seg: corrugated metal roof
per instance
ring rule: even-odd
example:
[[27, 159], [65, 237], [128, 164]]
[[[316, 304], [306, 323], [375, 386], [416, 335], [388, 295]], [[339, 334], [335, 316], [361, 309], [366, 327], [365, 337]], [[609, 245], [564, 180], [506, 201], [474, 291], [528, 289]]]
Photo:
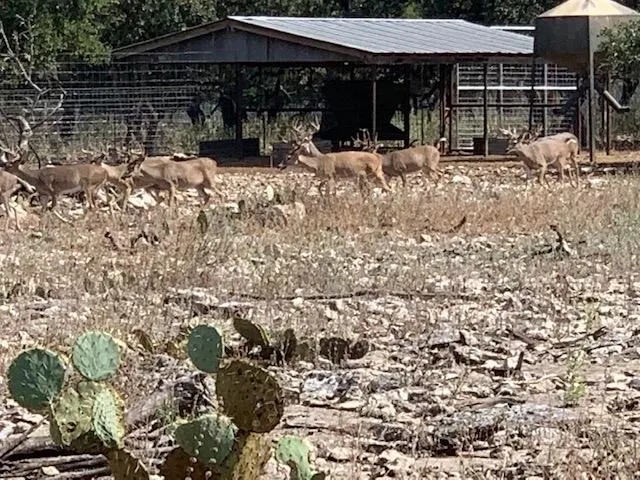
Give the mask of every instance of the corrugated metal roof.
[[533, 51], [533, 39], [527, 36], [499, 30], [457, 19], [390, 19], [368, 18], [320, 18], [288, 17], [232, 16], [230, 20], [287, 34], [354, 49], [373, 54], [405, 54], [442, 55], [451, 54], [512, 55], [531, 55]]
[[623, 5], [612, 0], [568, 0], [563, 3], [541, 14], [539, 18], [574, 16], [636, 16], [640, 15], [637, 11]]

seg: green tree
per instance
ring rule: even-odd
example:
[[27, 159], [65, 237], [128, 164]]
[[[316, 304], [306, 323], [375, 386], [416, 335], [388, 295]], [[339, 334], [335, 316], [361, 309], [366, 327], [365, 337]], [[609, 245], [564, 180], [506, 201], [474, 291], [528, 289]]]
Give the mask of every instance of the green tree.
[[[100, 57], [109, 50], [101, 39], [102, 33], [107, 24], [106, 19], [109, 9], [117, 0], [70, 0], [64, 3], [57, 0], [3, 0], [0, 4], [0, 15], [7, 35], [17, 53], [27, 57], [35, 68], [43, 68], [66, 54], [74, 58], [87, 59]], [[31, 37], [33, 41], [25, 42], [30, 45], [27, 51], [20, 47], [21, 41], [26, 36]], [[0, 54], [6, 53], [6, 46], [2, 43]]]
[[609, 71], [616, 78], [627, 79], [640, 77], [640, 21], [632, 21], [613, 28], [605, 29], [601, 34], [601, 62], [600, 67]]

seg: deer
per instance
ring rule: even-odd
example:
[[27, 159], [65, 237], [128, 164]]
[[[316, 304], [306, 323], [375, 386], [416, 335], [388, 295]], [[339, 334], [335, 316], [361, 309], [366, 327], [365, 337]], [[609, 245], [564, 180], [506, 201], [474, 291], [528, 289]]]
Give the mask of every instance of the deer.
[[207, 205], [211, 198], [210, 194], [206, 192], [206, 188], [221, 197], [225, 196], [215, 185], [215, 176], [217, 168], [217, 161], [207, 157], [199, 157], [178, 161], [164, 157], [157, 158], [147, 158], [141, 164], [138, 171], [132, 175], [133, 187], [169, 191], [169, 204], [170, 208], [174, 207], [176, 190], [181, 189], [196, 188], [204, 205]]
[[[509, 150], [519, 143], [533, 143], [550, 140], [555, 140], [564, 142], [568, 145], [569, 151], [568, 162], [562, 162], [561, 166], [565, 169], [569, 169], [569, 164], [575, 170], [576, 176], [576, 182], [579, 182], [580, 170], [578, 161], [579, 147], [578, 138], [573, 134], [569, 132], [563, 132], [542, 137], [539, 137], [540, 130], [538, 129], [533, 133], [526, 131], [519, 135], [516, 133], [515, 129], [504, 129], [500, 128], [499, 132], [509, 138]], [[559, 167], [561, 164], [553, 166]]]
[[[16, 176], [3, 170], [0, 170], [0, 198], [5, 209], [6, 213], [6, 219], [4, 229], [7, 232], [11, 219], [11, 211], [13, 211], [16, 229], [18, 231], [22, 231], [20, 224], [18, 214], [15, 208], [10, 206], [9, 198], [23, 186], [32, 194], [35, 190], [33, 187]], [[0, 154], [0, 163], [6, 163], [6, 156], [3, 150]]]
[[5, 171], [14, 175], [35, 188], [41, 199], [41, 203], [45, 209], [50, 199], [52, 205], [48, 208], [53, 211], [57, 204], [57, 197], [62, 194], [72, 194], [84, 190], [89, 209], [95, 209], [94, 193], [105, 184], [107, 177], [106, 171], [97, 165], [87, 164], [61, 165], [48, 166], [38, 169], [26, 169], [22, 167], [28, 156], [28, 141], [33, 132], [28, 122], [22, 115], [16, 117], [9, 117], [18, 123], [20, 136], [18, 151], [12, 150], [5, 145], [0, 144], [0, 149], [5, 154], [3, 158]]
[[[568, 166], [567, 162], [570, 161], [573, 149], [572, 144], [574, 140], [563, 141], [556, 138], [542, 139], [526, 144], [520, 141], [507, 151], [508, 154], [514, 154], [521, 159], [526, 167], [530, 170], [539, 170], [538, 181], [541, 186], [551, 187], [546, 177], [546, 173], [549, 166], [553, 166], [557, 168], [559, 173], [559, 181], [565, 183], [565, 170]], [[576, 181], [575, 186], [572, 181], [571, 171], [569, 171], [569, 178], [571, 185], [578, 187], [577, 174], [575, 179]]]
[[381, 157], [375, 153], [360, 151], [347, 151], [324, 154], [316, 147], [312, 140], [314, 134], [320, 130], [319, 123], [315, 121], [310, 121], [310, 130], [304, 131], [302, 126], [295, 124], [291, 126], [296, 138], [292, 142], [292, 150], [285, 163], [281, 168], [285, 167], [289, 164], [297, 165], [314, 174], [320, 181], [317, 186], [319, 193], [323, 195], [323, 187], [325, 187], [325, 196], [331, 194], [332, 185], [335, 196], [337, 192], [335, 186], [336, 179], [353, 179], [357, 184], [363, 196], [365, 188], [369, 191], [369, 178], [373, 178], [385, 192], [392, 192], [384, 176]]
[[[98, 165], [105, 170], [107, 177], [106, 183], [115, 187], [120, 193], [120, 208], [124, 210], [128, 202], [129, 197], [132, 191], [137, 188], [145, 188], [148, 184], [135, 180], [141, 178], [138, 174], [142, 164], [148, 160], [144, 152], [127, 151], [121, 152], [116, 149], [109, 149], [105, 152], [99, 154], [83, 149], [83, 153], [94, 157], [92, 162]], [[126, 157], [127, 161], [115, 164], [109, 163], [105, 161], [107, 157], [112, 158], [119, 158]], [[111, 207], [113, 202], [109, 202]]]
[[[406, 188], [407, 181], [406, 174], [422, 171], [425, 176], [431, 178], [437, 187], [440, 180], [444, 174], [444, 170], [439, 166], [440, 158], [440, 153], [439, 149], [440, 145], [447, 142], [446, 138], [442, 137], [431, 145], [419, 145], [383, 154], [379, 154], [382, 160], [382, 167], [384, 174], [390, 177], [401, 177], [403, 188]], [[382, 146], [377, 141], [377, 133], [372, 140], [368, 130], [362, 129], [362, 138], [355, 138], [353, 143], [363, 146], [364, 150], [377, 154], [378, 149]]]

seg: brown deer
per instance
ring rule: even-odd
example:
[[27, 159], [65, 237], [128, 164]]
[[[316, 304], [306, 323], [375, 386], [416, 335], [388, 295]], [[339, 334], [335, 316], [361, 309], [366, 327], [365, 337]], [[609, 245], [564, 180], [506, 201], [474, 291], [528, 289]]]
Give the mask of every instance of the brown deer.
[[293, 142], [292, 151], [286, 162], [289, 163], [292, 159], [294, 165], [298, 165], [311, 172], [319, 179], [318, 190], [321, 195], [326, 185], [325, 195], [330, 194], [333, 185], [334, 196], [336, 194], [335, 185], [336, 179], [353, 179], [358, 185], [360, 191], [364, 196], [364, 190], [369, 190], [369, 178], [373, 178], [381, 187], [384, 191], [392, 192], [384, 177], [382, 166], [381, 157], [375, 153], [360, 151], [348, 151], [324, 154], [320, 152], [313, 142], [312, 137], [319, 129], [319, 123], [311, 121], [310, 125], [312, 130], [304, 132], [301, 126], [295, 124], [291, 127], [297, 137]]
[[[574, 147], [571, 144], [575, 142], [572, 139], [565, 141], [554, 138], [542, 139], [528, 144], [519, 142], [507, 151], [508, 154], [514, 154], [520, 158], [529, 170], [539, 170], [538, 181], [541, 186], [549, 187], [549, 183], [546, 177], [546, 173], [549, 166], [554, 166], [559, 171], [559, 181], [565, 183], [565, 171], [568, 167], [568, 163], [571, 159]], [[575, 179], [575, 186], [572, 180], [571, 170], [569, 170], [569, 179], [572, 186], [578, 187], [577, 172]]]
[[575, 171], [575, 176], [576, 182], [579, 182], [580, 168], [578, 160], [579, 150], [579, 144], [578, 139], [573, 133], [567, 132], [563, 132], [551, 135], [540, 137], [541, 129], [537, 128], [532, 132], [525, 130], [519, 135], [514, 128], [506, 129], [501, 129], [498, 131], [509, 139], [508, 149], [511, 150], [518, 144], [531, 144], [543, 141], [554, 140], [565, 142], [568, 146], [569, 151], [568, 162], [562, 162], [562, 167], [568, 170], [571, 166]]
[[4, 170], [14, 175], [35, 188], [39, 195], [44, 209], [51, 199], [50, 209], [54, 209], [57, 204], [57, 197], [62, 194], [71, 194], [84, 191], [89, 208], [95, 208], [94, 193], [106, 183], [107, 173], [100, 166], [89, 164], [63, 165], [55, 165], [37, 169], [26, 169], [22, 167], [28, 156], [28, 141], [33, 132], [27, 120], [22, 116], [10, 117], [18, 123], [20, 137], [18, 151], [11, 150], [4, 145], [0, 145], [0, 149], [5, 153], [4, 160]]
[[[442, 143], [447, 143], [447, 138], [441, 138], [432, 145], [421, 145], [394, 151], [384, 154], [379, 154], [382, 159], [382, 167], [384, 174], [390, 177], [400, 177], [402, 181], [403, 187], [407, 187], [406, 174], [422, 171], [425, 176], [431, 178], [437, 186], [445, 171], [439, 166], [440, 158], [440, 153], [439, 148]], [[377, 134], [372, 140], [368, 130], [363, 129], [363, 139], [356, 139], [357, 145], [362, 145], [366, 151], [375, 153], [383, 145], [377, 144]]]

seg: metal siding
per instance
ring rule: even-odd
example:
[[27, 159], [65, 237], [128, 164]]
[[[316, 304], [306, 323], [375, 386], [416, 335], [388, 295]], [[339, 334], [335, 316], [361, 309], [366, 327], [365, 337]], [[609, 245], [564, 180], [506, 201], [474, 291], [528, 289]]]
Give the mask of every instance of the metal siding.
[[163, 47], [162, 49], [139, 54], [136, 59], [145, 59], [173, 63], [189, 62], [195, 63], [315, 63], [352, 61], [354, 58], [324, 50], [275, 39], [239, 30], [233, 31], [219, 30], [208, 34]]
[[477, 54], [485, 55], [504, 54], [531, 54], [533, 49], [533, 41], [530, 37], [510, 32], [502, 31], [460, 20], [406, 19], [370, 19], [316, 18], [278, 17], [245, 17], [235, 16], [229, 18], [243, 24], [254, 26], [308, 39], [351, 48], [373, 54]]
[[[590, 46], [597, 52], [600, 42], [599, 35], [604, 28], [618, 25], [638, 18], [638, 16], [629, 16], [618, 15], [614, 16], [590, 16], [538, 17], [535, 22], [535, 55], [578, 72], [585, 72], [588, 68], [588, 58]], [[596, 54], [596, 60], [600, 57]]]

